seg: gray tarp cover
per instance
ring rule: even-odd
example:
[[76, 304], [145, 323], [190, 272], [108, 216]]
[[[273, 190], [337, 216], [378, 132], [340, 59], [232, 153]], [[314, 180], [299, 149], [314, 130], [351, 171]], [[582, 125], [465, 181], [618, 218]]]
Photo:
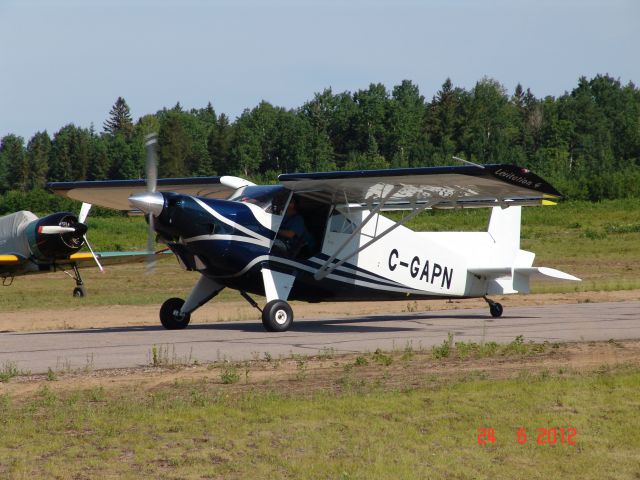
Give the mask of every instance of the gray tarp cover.
[[14, 254], [26, 257], [31, 256], [27, 236], [22, 233], [27, 225], [31, 222], [38, 219], [36, 215], [28, 211], [20, 211], [0, 218], [0, 254]]

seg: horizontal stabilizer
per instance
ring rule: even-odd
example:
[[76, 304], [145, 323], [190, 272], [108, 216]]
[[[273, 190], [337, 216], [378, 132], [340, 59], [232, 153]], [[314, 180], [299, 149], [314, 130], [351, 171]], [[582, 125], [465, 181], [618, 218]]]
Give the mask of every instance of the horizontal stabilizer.
[[471, 274], [489, 279], [493, 279], [503, 277], [509, 277], [517, 274], [525, 276], [530, 278], [545, 279], [551, 278], [556, 279], [574, 281], [581, 281], [581, 279], [567, 273], [554, 269], [546, 267], [518, 267], [514, 268], [506, 267], [498, 267], [496, 268], [474, 268], [467, 270]]
[[574, 281], [581, 281], [581, 279], [569, 274], [556, 269], [545, 267], [531, 267], [527, 268], [514, 268], [514, 274], [519, 274], [527, 276], [531, 278], [543, 279], [547, 279], [551, 278], [556, 279]]
[[473, 268], [468, 270], [468, 273], [486, 281], [485, 294], [504, 294], [520, 292], [527, 293], [531, 290], [529, 282], [532, 278], [541, 279], [552, 279], [574, 281], [582, 281], [578, 278], [565, 272], [546, 267], [495, 267], [493, 268]]

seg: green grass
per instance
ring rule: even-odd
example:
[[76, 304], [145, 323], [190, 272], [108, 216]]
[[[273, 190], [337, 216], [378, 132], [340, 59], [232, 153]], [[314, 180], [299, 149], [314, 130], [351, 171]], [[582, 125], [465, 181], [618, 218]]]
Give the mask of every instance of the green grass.
[[[5, 478], [322, 478], [375, 479], [420, 478], [586, 478], [637, 478], [640, 446], [637, 391], [640, 387], [640, 369], [628, 366], [587, 373], [522, 373], [511, 379], [488, 379], [474, 373], [457, 378], [434, 378], [428, 386], [406, 389], [384, 388], [384, 376], [358, 383], [359, 387], [345, 390], [326, 388], [307, 394], [287, 394], [285, 390], [245, 390], [207, 381], [182, 381], [145, 391], [136, 387], [112, 391], [99, 387], [56, 394], [47, 386], [31, 397], [18, 399], [0, 395], [0, 477]], [[537, 445], [537, 428], [576, 428], [575, 444]], [[478, 428], [494, 428], [495, 444], [477, 444]], [[516, 441], [518, 428], [526, 428], [528, 440], [524, 446]], [[358, 369], [350, 369], [349, 376], [358, 375]]]

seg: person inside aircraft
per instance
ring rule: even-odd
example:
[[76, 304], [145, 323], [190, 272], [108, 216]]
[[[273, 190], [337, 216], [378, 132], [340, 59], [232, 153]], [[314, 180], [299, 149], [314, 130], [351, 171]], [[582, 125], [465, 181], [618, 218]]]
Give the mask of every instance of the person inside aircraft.
[[287, 206], [286, 212], [279, 231], [277, 235], [280, 242], [275, 242], [277, 246], [293, 257], [299, 256], [302, 250], [306, 248], [307, 250], [312, 251], [315, 246], [315, 240], [306, 228], [304, 219], [298, 211], [297, 201], [293, 196]]

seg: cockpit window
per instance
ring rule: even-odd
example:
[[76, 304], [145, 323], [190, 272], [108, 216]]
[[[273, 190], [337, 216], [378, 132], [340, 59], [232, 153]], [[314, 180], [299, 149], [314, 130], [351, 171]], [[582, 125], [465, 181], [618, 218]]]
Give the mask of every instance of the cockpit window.
[[288, 193], [281, 184], [271, 186], [247, 186], [237, 192], [230, 200], [241, 202], [251, 203], [260, 207], [268, 213], [280, 215], [288, 197]]
[[330, 219], [330, 223], [329, 228], [331, 232], [347, 234], [353, 233], [355, 230], [355, 226], [352, 221], [348, 219], [345, 215], [335, 209]]

